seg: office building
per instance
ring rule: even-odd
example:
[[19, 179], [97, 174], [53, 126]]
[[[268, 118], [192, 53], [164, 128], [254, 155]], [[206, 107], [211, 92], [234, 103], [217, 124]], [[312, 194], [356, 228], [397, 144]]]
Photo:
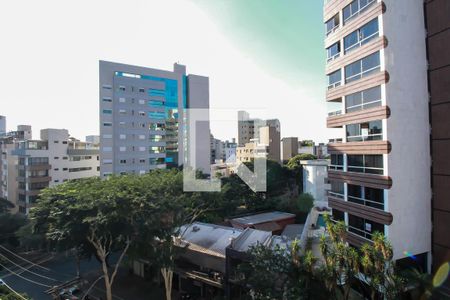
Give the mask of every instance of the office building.
[[258, 138], [252, 139], [247, 143], [243, 146], [238, 146], [236, 149], [236, 162], [249, 162], [256, 158], [265, 158], [280, 163], [280, 134], [279, 130], [275, 127], [269, 126], [258, 127], [259, 131]]
[[[446, 0], [425, 0], [425, 16], [427, 32], [427, 40], [429, 71], [428, 75], [430, 102], [432, 165], [432, 214], [433, 224], [432, 247], [432, 271], [436, 272], [441, 266], [450, 261], [450, 235], [449, 231], [450, 225], [450, 162], [449, 158], [450, 148], [450, 37], [450, 2]], [[443, 291], [450, 296], [450, 279], [447, 278]]]
[[282, 154], [282, 161], [287, 161], [292, 158], [298, 154], [298, 138], [296, 137], [286, 137], [281, 140]]
[[[104, 61], [100, 61], [100, 112], [101, 176], [106, 176], [112, 174], [143, 174], [157, 168], [176, 167], [185, 164], [185, 150], [187, 146], [183, 133], [186, 129], [183, 122], [186, 118], [184, 109], [209, 109], [209, 78], [196, 75], [186, 75], [186, 66], [174, 64], [174, 71], [167, 71]], [[210, 173], [210, 140], [209, 121], [196, 123], [196, 145], [189, 145], [195, 152], [196, 162], [190, 166], [207, 173]]]
[[328, 173], [331, 189], [328, 199], [334, 219], [344, 221], [348, 227], [347, 242], [358, 247], [366, 242], [370, 243], [374, 232], [381, 232], [391, 241], [394, 252], [394, 259], [407, 263], [412, 263], [411, 254], [424, 269], [429, 268], [431, 260], [431, 222], [430, 133], [428, 101], [427, 68], [423, 0], [328, 0], [324, 7], [324, 20], [326, 27], [325, 45], [327, 55], [326, 74], [329, 82], [325, 101], [341, 103], [341, 110], [327, 118], [328, 128], [342, 128], [344, 139], [340, 142], [328, 144], [328, 151], [331, 156], [331, 165]]
[[99, 176], [99, 153], [98, 148], [88, 147], [88, 143], [83, 142], [69, 137], [69, 132], [65, 129], [43, 129], [40, 133], [40, 140], [35, 140], [31, 139], [31, 133], [27, 138], [16, 141], [11, 155], [15, 157], [15, 169], [17, 169], [17, 190], [12, 189], [11, 193], [18, 193], [15, 204], [18, 208], [19, 212], [27, 214], [37, 199], [41, 190], [45, 188], [54, 186], [72, 179], [76, 179], [88, 177]]

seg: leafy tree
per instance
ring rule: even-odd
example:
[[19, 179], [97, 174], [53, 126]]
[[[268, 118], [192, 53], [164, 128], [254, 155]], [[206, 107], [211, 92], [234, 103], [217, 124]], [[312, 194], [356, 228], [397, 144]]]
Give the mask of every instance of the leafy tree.
[[299, 167], [300, 165], [301, 167], [300, 161], [305, 160], [316, 160], [317, 158], [316, 156], [312, 154], [303, 153], [295, 156], [289, 160], [286, 166], [290, 169], [294, 169]]
[[346, 225], [342, 222], [333, 223], [327, 214], [325, 217], [329, 239], [322, 236], [320, 243], [321, 252], [324, 258], [324, 263], [320, 270], [321, 275], [325, 282], [326, 287], [330, 293], [331, 297], [337, 299], [338, 296], [336, 292], [339, 290], [343, 299], [347, 300], [350, 296], [350, 291], [352, 286], [356, 280], [356, 275], [360, 272], [359, 254], [355, 249], [348, 246], [345, 241], [346, 231]]
[[15, 207], [15, 205], [6, 199], [1, 197], [0, 198], [0, 214], [8, 213], [9, 211]]
[[296, 205], [299, 212], [306, 213], [306, 214], [310, 212], [314, 205], [314, 197], [309, 193], [302, 193], [298, 198], [296, 202]]
[[16, 236], [16, 231], [27, 223], [27, 220], [25, 216], [20, 214], [11, 214], [7, 212], [0, 215], [0, 244], [8, 244], [12, 246], [18, 246], [19, 242]]
[[[119, 267], [125, 255], [133, 242], [139, 234], [136, 225], [138, 212], [142, 213], [141, 209], [144, 199], [139, 191], [144, 189], [144, 181], [136, 176], [121, 176], [102, 180], [98, 178], [89, 178], [68, 182], [43, 191], [35, 208], [31, 210], [30, 217], [33, 221], [35, 231], [45, 233], [46, 237], [57, 244], [58, 249], [91, 248], [93, 253], [100, 262], [104, 280], [107, 300], [112, 300], [112, 287]], [[112, 252], [119, 252], [119, 257], [114, 268], [109, 269], [108, 258]]]

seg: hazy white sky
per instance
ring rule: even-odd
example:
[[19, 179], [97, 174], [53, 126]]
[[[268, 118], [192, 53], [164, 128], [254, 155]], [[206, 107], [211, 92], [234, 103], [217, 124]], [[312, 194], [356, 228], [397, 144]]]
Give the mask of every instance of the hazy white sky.
[[[308, 74], [298, 73], [299, 78], [305, 78], [305, 84], [293, 85], [286, 82], [255, 62], [251, 54], [238, 49], [218, 27], [214, 17], [189, 0], [98, 0], [92, 1], [31, 0], [27, 1], [3, 1], [0, 5], [0, 86], [0, 115], [6, 115], [8, 130], [14, 130], [18, 124], [29, 124], [33, 126], [34, 138], [38, 138], [38, 131], [43, 128], [66, 128], [75, 137], [82, 138], [86, 135], [98, 134], [98, 60], [106, 60], [171, 70], [174, 62], [185, 64], [189, 73], [210, 76], [210, 104], [211, 108], [242, 109], [250, 108], [266, 110], [269, 117], [280, 118], [283, 136], [298, 136], [302, 139], [326, 140], [334, 134], [325, 128], [326, 106], [324, 99], [325, 81], [310, 80]], [[212, 132], [216, 137], [227, 139], [237, 135], [237, 127], [212, 123]]]

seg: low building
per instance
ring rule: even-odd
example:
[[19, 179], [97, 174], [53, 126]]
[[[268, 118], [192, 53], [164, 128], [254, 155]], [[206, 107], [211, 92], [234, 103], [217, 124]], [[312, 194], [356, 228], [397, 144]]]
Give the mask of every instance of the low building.
[[273, 234], [281, 234], [287, 225], [295, 223], [295, 216], [294, 214], [277, 211], [262, 213], [235, 218], [230, 220], [231, 225], [235, 228], [242, 229], [251, 228], [270, 232]]

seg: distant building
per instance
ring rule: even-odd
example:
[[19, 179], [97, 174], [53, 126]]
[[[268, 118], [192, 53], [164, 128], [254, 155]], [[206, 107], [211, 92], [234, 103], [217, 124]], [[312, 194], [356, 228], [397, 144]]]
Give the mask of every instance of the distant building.
[[287, 161], [292, 158], [298, 154], [298, 138], [296, 137], [286, 137], [281, 140], [282, 156], [282, 161]]
[[0, 136], [6, 133], [6, 117], [0, 115]]
[[18, 142], [33, 138], [32, 137], [31, 126], [27, 125], [19, 125], [16, 131], [9, 132], [0, 137], [0, 197], [6, 199], [16, 206], [12, 210], [13, 214], [18, 211], [17, 199], [18, 197], [18, 157], [12, 154], [15, 149]]
[[254, 139], [242, 146], [237, 147], [236, 152], [236, 160], [239, 162], [249, 162], [256, 158], [264, 158], [278, 162], [280, 162], [280, 132], [274, 127], [269, 126], [259, 127], [259, 139]]
[[99, 146], [100, 142], [100, 136], [98, 135], [88, 135], [90, 136], [86, 136], [86, 142], [90, 144]]
[[17, 191], [11, 190], [7, 192], [17, 193], [17, 199], [15, 199], [15, 203], [18, 207], [19, 212], [27, 214], [29, 210], [34, 204], [41, 190], [47, 187], [51, 187], [72, 179], [76, 179], [95, 176], [99, 176], [99, 150], [88, 146], [89, 144], [69, 137], [69, 132], [65, 129], [42, 129], [40, 135], [41, 139], [37, 140], [32, 140], [29, 134], [27, 139], [19, 139], [14, 142], [14, 148], [11, 152], [12, 158], [16, 164], [17, 172]]
[[[266, 141], [260, 139], [260, 133], [265, 131], [261, 131], [260, 128], [265, 127], [275, 128], [275, 131], [279, 134], [278, 140], [272, 139], [271, 143], [274, 152], [276, 147], [278, 147], [278, 152], [280, 152], [279, 148], [280, 148], [281, 129], [280, 123], [278, 119], [271, 119], [265, 120], [254, 118], [250, 118], [250, 115], [245, 111], [238, 111], [238, 146], [242, 147], [246, 144], [256, 140], [263, 144], [270, 144]], [[274, 160], [280, 161], [281, 153]], [[276, 136], [273, 134], [271, 135], [274, 137]], [[274, 145], [278, 144], [278, 146]]]
[[[185, 109], [209, 109], [209, 81], [208, 77], [186, 74], [186, 67], [175, 63], [172, 71], [161, 70], [104, 61], [100, 61], [100, 108], [101, 176], [107, 176], [113, 174], [143, 174], [153, 169], [182, 166], [188, 158], [185, 152], [186, 142], [182, 133], [189, 129], [184, 126], [185, 114]], [[190, 146], [195, 152], [195, 163], [193, 167], [209, 174], [211, 160], [209, 142], [209, 121], [203, 121], [196, 124], [196, 145]]]

